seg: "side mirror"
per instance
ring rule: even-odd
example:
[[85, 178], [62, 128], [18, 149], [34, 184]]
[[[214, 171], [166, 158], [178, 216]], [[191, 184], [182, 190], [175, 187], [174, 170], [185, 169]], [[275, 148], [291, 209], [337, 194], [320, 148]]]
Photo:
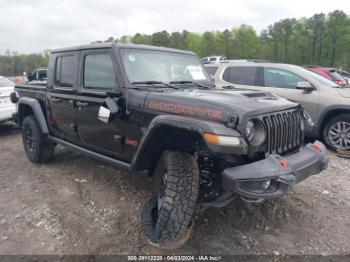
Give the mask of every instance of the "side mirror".
[[18, 102], [19, 99], [18, 98], [15, 92], [12, 92], [10, 95], [10, 99], [13, 104], [14, 102], [14, 104]]
[[315, 88], [310, 82], [306, 81], [299, 81], [298, 83], [297, 81], [296, 88], [297, 89], [299, 89], [307, 91], [311, 91], [315, 90]]

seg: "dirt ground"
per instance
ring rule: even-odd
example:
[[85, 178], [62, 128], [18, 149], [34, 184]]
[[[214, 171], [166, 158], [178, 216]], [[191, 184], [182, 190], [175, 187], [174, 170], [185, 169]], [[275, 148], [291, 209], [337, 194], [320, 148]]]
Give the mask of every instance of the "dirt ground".
[[[35, 165], [28, 161], [23, 150], [20, 131], [9, 124], [0, 126], [0, 254], [133, 254], [169, 254], [148, 245], [140, 229], [139, 213], [145, 199], [151, 194], [151, 182], [148, 178], [119, 170], [60, 147], [56, 151], [56, 158], [53, 162], [43, 165]], [[203, 254], [222, 255], [226, 254], [254, 255], [265, 254], [276, 255], [281, 254], [300, 255], [304, 254], [337, 255], [350, 253], [350, 160], [337, 157], [332, 153], [329, 168], [320, 175], [316, 175], [297, 185], [293, 191], [279, 199], [266, 202], [259, 206], [249, 205], [238, 200], [221, 209], [211, 209], [196, 215], [193, 236], [185, 247], [169, 253], [198, 255]]]

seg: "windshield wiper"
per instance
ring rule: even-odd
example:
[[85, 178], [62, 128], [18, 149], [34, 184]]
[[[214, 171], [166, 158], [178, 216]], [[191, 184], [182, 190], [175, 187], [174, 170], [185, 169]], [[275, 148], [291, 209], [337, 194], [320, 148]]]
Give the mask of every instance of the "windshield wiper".
[[203, 85], [193, 81], [183, 80], [181, 81], [172, 81], [168, 83], [173, 84], [194, 84], [200, 87], [207, 88], [205, 89], [210, 89], [210, 87]]
[[166, 83], [161, 81], [133, 81], [135, 82], [131, 82], [131, 84], [136, 85], [140, 84], [149, 85], [153, 85], [151, 86], [158, 85], [162, 85], [166, 87], [177, 89], [179, 89], [179, 87], [169, 84]]

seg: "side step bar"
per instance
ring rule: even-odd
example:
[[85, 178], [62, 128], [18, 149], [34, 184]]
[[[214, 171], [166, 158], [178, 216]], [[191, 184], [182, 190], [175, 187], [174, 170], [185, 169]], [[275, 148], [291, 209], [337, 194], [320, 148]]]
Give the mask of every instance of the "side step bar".
[[100, 161], [117, 167], [125, 170], [130, 171], [131, 167], [130, 163], [129, 163], [112, 158], [92, 151], [81, 147], [71, 143], [55, 137], [49, 135], [48, 138], [52, 141], [72, 149], [85, 155], [89, 157], [91, 157]]

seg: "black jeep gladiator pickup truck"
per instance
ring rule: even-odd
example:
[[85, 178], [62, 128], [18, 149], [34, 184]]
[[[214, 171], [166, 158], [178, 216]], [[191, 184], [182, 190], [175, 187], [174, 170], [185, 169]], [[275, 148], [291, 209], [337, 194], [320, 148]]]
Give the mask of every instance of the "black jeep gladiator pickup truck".
[[326, 147], [319, 142], [303, 145], [304, 125], [308, 123], [307, 116], [299, 105], [268, 93], [244, 90], [213, 89], [213, 83], [193, 52], [151, 46], [116, 44], [94, 44], [89, 45], [53, 50], [49, 60], [47, 86], [29, 85], [17, 85], [11, 100], [18, 105], [17, 121], [22, 128], [24, 149], [30, 161], [37, 163], [47, 162], [53, 158], [55, 145], [60, 144], [107, 163], [138, 173], [147, 173], [154, 178], [154, 193], [145, 204], [141, 214], [142, 229], [151, 244], [163, 248], [173, 248], [182, 245], [190, 236], [194, 211], [212, 207], [223, 207], [237, 197], [249, 202], [258, 202], [265, 199], [278, 197], [286, 193], [297, 183], [325, 169], [328, 163]]

